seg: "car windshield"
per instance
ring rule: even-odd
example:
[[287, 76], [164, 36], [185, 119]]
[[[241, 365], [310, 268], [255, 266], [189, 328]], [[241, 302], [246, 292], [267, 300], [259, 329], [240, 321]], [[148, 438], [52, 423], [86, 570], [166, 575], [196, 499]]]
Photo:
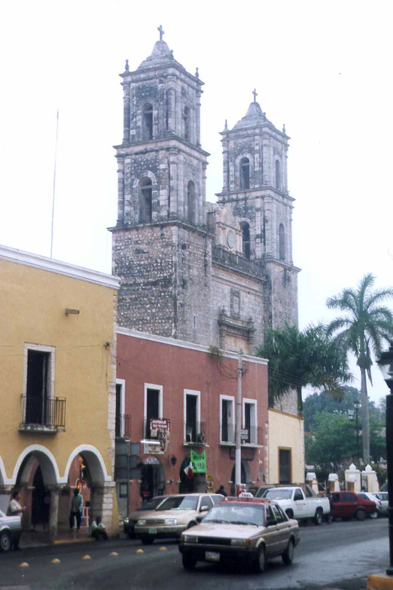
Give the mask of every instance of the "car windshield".
[[368, 500], [369, 500], [368, 496], [364, 493], [358, 493], [358, 495], [361, 499]]
[[173, 496], [166, 499], [157, 509], [158, 511], [177, 510], [196, 510], [198, 502], [198, 497], [194, 496]]
[[291, 499], [292, 495], [292, 489], [271, 489], [266, 491], [263, 497], [265, 498], [277, 500], [284, 499]]
[[162, 501], [163, 501], [164, 497], [156, 497], [151, 500], [143, 505], [142, 507], [138, 509], [138, 511], [155, 510]]
[[260, 526], [264, 526], [264, 511], [262, 505], [246, 504], [239, 504], [223, 503], [213, 507], [204, 519], [203, 524], [210, 522], [213, 523], [236, 524], [242, 524]]

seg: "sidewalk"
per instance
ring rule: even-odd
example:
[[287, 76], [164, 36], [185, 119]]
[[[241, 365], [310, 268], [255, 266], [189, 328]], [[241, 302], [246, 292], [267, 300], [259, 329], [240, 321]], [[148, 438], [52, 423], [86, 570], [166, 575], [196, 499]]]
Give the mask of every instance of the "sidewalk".
[[[60, 545], [76, 543], [88, 543], [95, 540], [88, 536], [88, 530], [84, 528], [79, 531], [75, 529], [72, 531], [62, 530], [58, 532], [54, 545]], [[21, 549], [33, 547], [41, 547], [49, 545], [49, 531], [38, 530], [40, 531], [35, 531], [23, 532], [20, 541], [19, 545]]]

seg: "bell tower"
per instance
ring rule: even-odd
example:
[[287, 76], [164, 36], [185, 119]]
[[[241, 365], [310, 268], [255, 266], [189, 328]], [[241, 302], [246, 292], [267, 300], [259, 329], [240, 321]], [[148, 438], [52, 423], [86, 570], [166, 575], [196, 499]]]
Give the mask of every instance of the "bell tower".
[[219, 204], [229, 209], [237, 219], [242, 236], [242, 251], [245, 258], [264, 265], [267, 277], [267, 283], [264, 289], [265, 311], [265, 327], [279, 328], [286, 322], [296, 325], [298, 320], [297, 297], [297, 274], [299, 270], [293, 265], [292, 244], [292, 213], [294, 199], [289, 195], [287, 177], [288, 137], [284, 126], [282, 131], [278, 130], [266, 116], [257, 100], [257, 91], [253, 90], [253, 99], [248, 108], [246, 115], [230, 130], [226, 124], [222, 133], [223, 157], [223, 190], [218, 196]]
[[136, 70], [130, 71], [128, 60], [121, 76], [123, 89], [123, 142], [115, 147], [118, 166], [118, 206], [117, 225], [111, 229], [113, 236], [113, 272], [122, 279], [118, 305], [119, 325], [156, 334], [202, 343], [210, 342], [210, 330], [206, 306], [210, 300], [211, 237], [206, 230], [206, 170], [208, 153], [201, 149], [200, 126], [200, 108], [203, 82], [199, 79], [198, 68], [193, 76], [177, 61], [163, 38], [164, 32], [160, 25], [158, 39], [150, 56], [145, 59]]

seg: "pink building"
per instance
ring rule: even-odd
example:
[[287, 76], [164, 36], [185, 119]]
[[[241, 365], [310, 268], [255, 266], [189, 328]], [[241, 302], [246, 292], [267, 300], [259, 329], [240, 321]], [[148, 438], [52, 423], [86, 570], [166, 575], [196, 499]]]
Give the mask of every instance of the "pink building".
[[[228, 494], [233, 493], [235, 457], [235, 428], [238, 355], [229, 351], [221, 351], [196, 344], [119, 328], [117, 339], [116, 474], [120, 518], [140, 506], [143, 498], [161, 494], [197, 491], [215, 490], [222, 484]], [[259, 358], [244, 355], [242, 383], [242, 482], [263, 484], [267, 470], [267, 439], [268, 405], [267, 362]], [[200, 454], [206, 453], [206, 473], [195, 473], [189, 478], [184, 471], [190, 462], [190, 451]]]

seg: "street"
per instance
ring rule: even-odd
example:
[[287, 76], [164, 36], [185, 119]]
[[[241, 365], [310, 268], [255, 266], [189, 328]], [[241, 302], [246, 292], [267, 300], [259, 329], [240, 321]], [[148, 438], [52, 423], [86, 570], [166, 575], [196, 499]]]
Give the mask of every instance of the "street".
[[[242, 590], [271, 589], [340, 589], [344, 590], [366, 588], [365, 578], [370, 573], [383, 570], [388, 561], [387, 519], [361, 521], [339, 522], [318, 526], [310, 525], [301, 527], [301, 542], [296, 549], [294, 565], [285, 567], [280, 558], [270, 561], [265, 573], [260, 575], [234, 567], [228, 570], [212, 564], [199, 563], [194, 572], [187, 572], [183, 569], [177, 543], [156, 541], [152, 546], [144, 546], [137, 541], [120, 540], [35, 548], [0, 555], [0, 590], [37, 590], [46, 588], [63, 590], [75, 587], [81, 590], [96, 589], [130, 588], [137, 590], [162, 590], [178, 588], [213, 590], [238, 588], [241, 583]], [[21, 562], [27, 562], [30, 567], [20, 568]], [[61, 563], [51, 564], [53, 558], [58, 558]], [[87, 555], [91, 557], [88, 561], [81, 558]], [[144, 553], [135, 553], [141, 548]], [[111, 556], [112, 551], [119, 555]]]

